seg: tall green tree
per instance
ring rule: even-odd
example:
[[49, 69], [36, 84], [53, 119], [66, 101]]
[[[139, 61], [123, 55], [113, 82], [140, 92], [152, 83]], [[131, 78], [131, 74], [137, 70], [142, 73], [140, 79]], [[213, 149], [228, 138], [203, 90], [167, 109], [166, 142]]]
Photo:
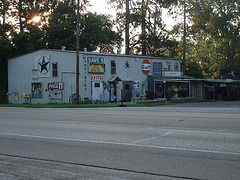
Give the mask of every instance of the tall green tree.
[[2, 37], [6, 37], [7, 35], [6, 33], [10, 31], [11, 30], [11, 26], [8, 21], [8, 20], [10, 17], [10, 11], [9, 11], [11, 4], [11, 0], [10, 1], [8, 0], [2, 0], [0, 3], [0, 36]]
[[[134, 0], [130, 1], [124, 0], [109, 0], [109, 3], [113, 5], [117, 10], [117, 20], [119, 23], [119, 29], [122, 33], [125, 30], [127, 33], [127, 24], [129, 28], [130, 26], [129, 34], [126, 33], [125, 38], [129, 38], [130, 50], [138, 54], [147, 55], [165, 55], [169, 53], [164, 53], [164, 50], [169, 49], [172, 44], [168, 38], [167, 33], [165, 29], [165, 26], [162, 20], [162, 7], [168, 7], [173, 1], [146, 0]], [[122, 9], [128, 5], [128, 1], [129, 3], [129, 11], [127, 11], [128, 7], [123, 13]], [[153, 48], [158, 49], [153, 53]], [[163, 41], [160, 43], [157, 41]], [[167, 49], [166, 45], [169, 46]]]
[[[8, 19], [11, 19], [11, 23], [9, 23], [10, 27], [8, 31], [8, 39], [12, 41], [14, 52], [14, 56], [20, 55], [24, 53], [32, 52], [32, 51], [46, 47], [43, 37], [44, 33], [42, 29], [42, 23], [46, 23], [47, 19], [45, 13], [50, 13], [52, 8], [56, 5], [57, 0], [30, 0], [32, 1], [26, 0], [9, 0], [8, 3], [8, 8], [5, 12], [9, 15]], [[41, 18], [41, 22], [33, 22], [33, 18], [37, 16]], [[9, 33], [10, 29], [12, 33]]]
[[45, 32], [45, 37], [47, 48], [56, 48], [58, 49], [62, 47], [60, 46], [65, 46], [69, 49], [73, 49], [72, 50], [76, 49], [76, 38], [75, 34], [76, 30], [76, 12], [75, 14], [76, 5], [74, 2], [70, 1], [62, 1], [64, 2], [59, 2], [54, 8], [51, 14], [49, 15], [48, 24], [45, 24], [44, 28], [43, 28]]
[[[240, 39], [240, 12], [239, 10], [240, 2], [236, 0], [216, 0], [208, 1], [204, 0], [198, 1], [191, 0], [191, 11], [189, 11], [190, 19], [192, 23], [191, 32], [194, 36], [196, 40], [195, 44], [201, 46], [202, 49], [206, 50], [197, 57], [197, 61], [203, 66], [206, 77], [214, 78], [218, 78], [228, 72], [234, 71], [237, 77], [240, 77], [240, 57], [239, 59], [240, 45], [239, 43]], [[212, 66], [214, 62], [217, 66]]]
[[31, 20], [36, 16], [40, 14], [41, 10], [40, 5], [42, 2], [42, 0], [31, 0], [33, 1], [25, 0], [15, 0], [17, 1], [12, 1], [11, 6], [12, 4], [13, 9], [12, 10], [13, 18], [15, 18], [16, 23], [15, 27], [16, 29], [18, 28], [21, 33], [22, 33], [27, 30], [27, 25], [29, 22]]
[[[2, 0], [0, 3], [0, 73], [0, 99], [6, 95], [2, 95], [7, 91], [7, 60], [12, 57], [37, 50], [43, 48], [59, 48], [64, 45], [71, 49], [76, 50], [76, 40], [75, 36], [76, 28], [76, 4], [75, 0], [11, 0]], [[81, 42], [82, 47], [88, 47], [90, 51], [96, 49], [102, 52], [113, 52], [114, 47], [121, 42], [121, 35], [113, 31], [113, 23], [109, 16], [100, 16], [89, 13], [84, 15], [86, 5], [90, 4], [88, 0], [81, 0], [81, 5], [80, 9], [82, 17], [81, 22], [82, 26], [81, 37], [86, 40]], [[41, 18], [39, 22], [34, 22], [33, 18], [37, 16]]]
[[3, 37], [0, 37], [0, 103], [2, 102], [6, 102], [6, 95], [8, 87], [8, 76], [7, 65], [7, 61], [11, 56], [9, 55], [11, 55], [13, 51], [12, 50], [12, 46], [11, 42], [7, 39]]
[[189, 69], [188, 64], [194, 60], [200, 67], [203, 73], [206, 78], [219, 78], [225, 74], [225, 73], [234, 71], [238, 78], [240, 76], [239, 72], [240, 68], [239, 51], [240, 46], [239, 41], [239, 34], [240, 36], [239, 27], [240, 18], [239, 7], [239, 1], [235, 0], [214, 0], [210, 1], [204, 0], [178, 0], [178, 10], [182, 10], [184, 5], [186, 9], [186, 16], [188, 23], [186, 27], [186, 31], [184, 31], [183, 21], [184, 17], [180, 11], [181, 23], [176, 25], [174, 29], [175, 29], [175, 34], [180, 34], [180, 37], [184, 37], [184, 32], [186, 32], [185, 37], [185, 44], [183, 38], [178, 49], [183, 51], [184, 44], [186, 49], [186, 62], [184, 66], [184, 70]]
[[[112, 30], [113, 28], [113, 22], [108, 15], [100, 15], [94, 14], [89, 12], [85, 14], [82, 13], [80, 17], [80, 49], [86, 48], [90, 51], [98, 50], [102, 52], [113, 52], [114, 47], [120, 46], [121, 39], [121, 35]], [[76, 50], [76, 15], [75, 11], [76, 7], [75, 1], [70, 0], [70, 1], [59, 2], [49, 17], [48, 24], [44, 28], [46, 33], [45, 37], [46, 43], [48, 48], [60, 48], [66, 45], [67, 49]]]
[[11, 4], [11, 1], [3, 0], [1, 1], [0, 2], [0, 103], [2, 102], [6, 102], [6, 95], [8, 86], [7, 60], [11, 57], [12, 53], [12, 45], [10, 40], [8, 40], [8, 33], [9, 33], [11, 29], [11, 25], [10, 25], [8, 20], [10, 17], [10, 13], [9, 9]]
[[115, 48], [120, 48], [122, 39], [121, 34], [116, 32], [112, 30], [113, 28], [113, 23], [109, 16], [105, 15], [100, 15], [89, 13], [88, 13], [83, 16], [82, 15], [80, 30], [81, 28], [80, 42], [81, 48], [86, 48], [91, 51], [98, 50], [101, 52], [105, 52], [105, 53], [109, 52], [113, 53]]

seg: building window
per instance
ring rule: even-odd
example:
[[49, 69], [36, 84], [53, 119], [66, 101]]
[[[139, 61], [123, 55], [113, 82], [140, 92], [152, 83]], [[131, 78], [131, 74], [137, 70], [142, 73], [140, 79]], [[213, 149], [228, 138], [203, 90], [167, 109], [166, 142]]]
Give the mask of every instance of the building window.
[[171, 68], [171, 65], [168, 65], [168, 69], [170, 72]]
[[42, 97], [42, 83], [32, 83], [32, 96], [33, 98], [37, 98]]
[[162, 70], [162, 62], [153, 62], [153, 74], [161, 74]]
[[57, 77], [58, 75], [58, 63], [52, 63], [52, 75], [53, 77]]
[[111, 61], [111, 74], [116, 74], [116, 62], [115, 61]]
[[100, 88], [100, 83], [96, 83], [94, 84], [95, 88]]

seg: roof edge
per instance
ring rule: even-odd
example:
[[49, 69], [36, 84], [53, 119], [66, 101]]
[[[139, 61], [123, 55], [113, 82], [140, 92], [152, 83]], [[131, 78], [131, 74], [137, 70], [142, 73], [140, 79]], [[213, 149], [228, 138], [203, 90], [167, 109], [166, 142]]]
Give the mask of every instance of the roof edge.
[[[169, 60], [182, 60], [180, 59], [164, 57], [145, 56], [139, 55], [133, 55], [121, 54], [107, 53], [91, 52], [81, 51], [78, 53], [88, 55], [95, 55], [110, 56], [127, 57], [138, 58], [142, 58], [157, 59], [162, 58], [160, 59]], [[15, 59], [15, 58], [27, 55], [33, 53], [40, 51], [49, 51], [62, 52], [71, 53], [75, 53], [77, 52], [73, 50], [69, 50], [53, 49], [39, 49], [28, 53], [24, 53], [24, 54], [13, 57], [7, 60]]]

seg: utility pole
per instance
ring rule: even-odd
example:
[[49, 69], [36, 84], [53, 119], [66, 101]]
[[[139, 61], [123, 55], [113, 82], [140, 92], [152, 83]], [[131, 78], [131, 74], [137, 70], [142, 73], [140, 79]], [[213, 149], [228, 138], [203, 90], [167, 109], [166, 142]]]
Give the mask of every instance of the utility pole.
[[186, 0], [184, 0], [184, 26], [183, 41], [183, 65], [185, 65], [186, 61]]
[[23, 22], [22, 17], [23, 19], [22, 15], [23, 17], [23, 9], [22, 4], [22, 0], [19, 0], [18, 5], [19, 20], [20, 26], [20, 31], [22, 34], [23, 30]]
[[146, 56], [146, 24], [145, 20], [146, 16], [146, 9], [148, 1], [147, 0], [146, 5], [144, 1], [145, 0], [142, 0], [142, 5], [141, 9], [142, 13], [141, 25], [142, 35], [141, 33], [142, 39], [142, 55], [145, 56]]
[[129, 41], [129, 21], [130, 17], [129, 6], [129, 0], [126, 0], [126, 17], [125, 32], [125, 54], [130, 54]]
[[76, 46], [77, 44], [76, 51], [76, 103], [79, 104], [79, 36], [80, 32], [79, 27], [79, 9], [80, 3], [79, 1], [81, 0], [77, 0], [77, 25], [76, 40]]

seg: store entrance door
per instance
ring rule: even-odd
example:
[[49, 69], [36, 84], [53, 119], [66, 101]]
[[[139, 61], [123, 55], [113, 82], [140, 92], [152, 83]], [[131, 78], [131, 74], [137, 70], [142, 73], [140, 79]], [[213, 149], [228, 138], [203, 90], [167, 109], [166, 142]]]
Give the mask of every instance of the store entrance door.
[[103, 92], [103, 83], [101, 82], [92, 82], [92, 98], [93, 102], [102, 100]]
[[131, 101], [132, 95], [132, 81], [123, 81], [123, 91], [124, 101], [127, 102]]
[[158, 83], [157, 85], [156, 83], [155, 92], [155, 98], [164, 98], [165, 97], [165, 93], [164, 89], [165, 89], [163, 84]]

